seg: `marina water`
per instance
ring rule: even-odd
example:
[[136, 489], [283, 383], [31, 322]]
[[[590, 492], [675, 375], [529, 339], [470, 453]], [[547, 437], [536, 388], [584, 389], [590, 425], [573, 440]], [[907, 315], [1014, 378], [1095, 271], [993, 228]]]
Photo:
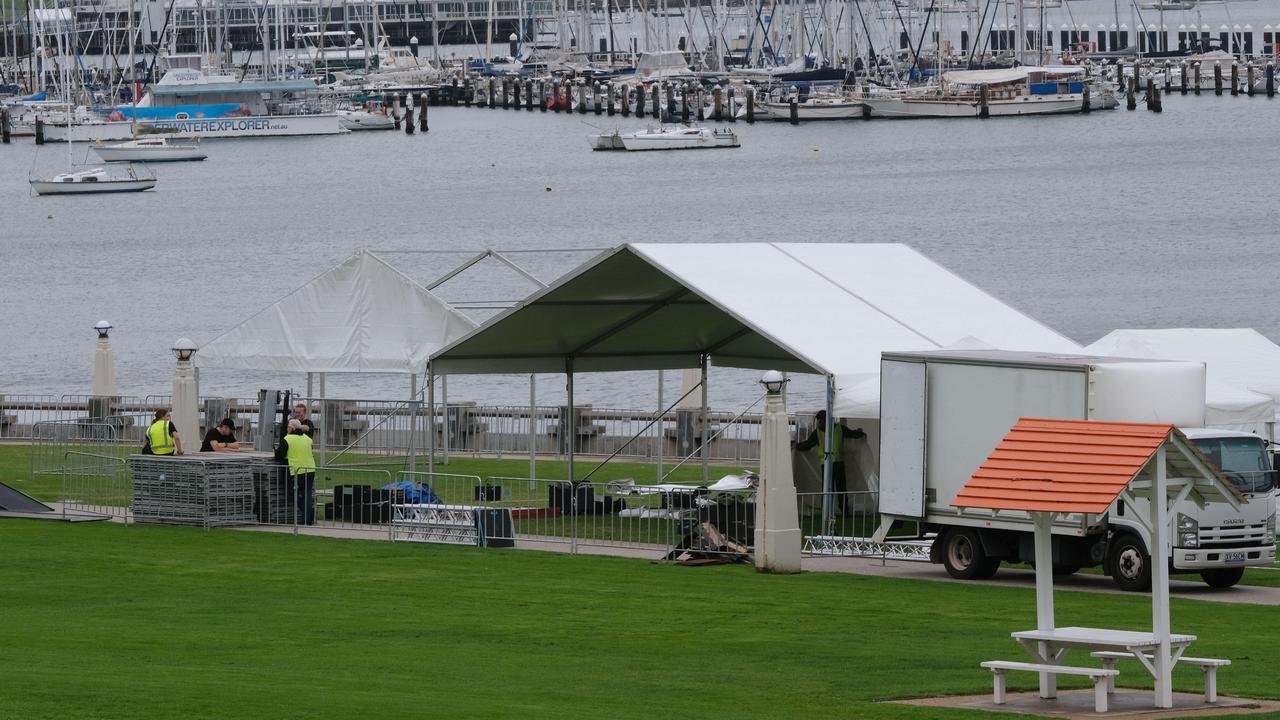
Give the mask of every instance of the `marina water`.
[[[93, 322], [110, 319], [122, 393], [168, 394], [174, 361], [167, 348], [181, 335], [203, 344], [363, 248], [372, 249], [425, 285], [481, 249], [602, 249], [625, 242], [905, 242], [993, 294], [1078, 341], [1089, 342], [1117, 327], [1250, 326], [1280, 341], [1276, 315], [1277, 239], [1278, 99], [1166, 96], [1164, 114], [1125, 111], [1011, 120], [736, 124], [743, 147], [719, 153], [591, 153], [586, 137], [602, 128], [643, 128], [645, 120], [479, 109], [432, 108], [429, 134], [367, 133], [336, 137], [206, 142], [208, 162], [157, 167], [158, 190], [126, 197], [39, 198], [28, 195], [27, 174], [65, 163], [65, 149], [20, 139], [0, 149], [0, 263], [4, 311], [0, 315], [0, 393], [88, 393], [92, 372]], [[439, 293], [450, 301], [517, 300], [534, 289], [515, 274], [490, 265], [445, 284]], [[585, 376], [576, 387], [581, 401], [601, 407], [654, 407], [655, 373], [638, 373], [623, 380]], [[528, 377], [451, 378], [450, 398], [488, 403], [528, 403]], [[249, 397], [260, 387], [303, 387], [303, 377], [222, 371], [202, 374], [202, 394]], [[400, 398], [408, 393], [408, 379], [393, 376], [329, 377], [328, 396]], [[757, 396], [756, 372], [716, 372], [710, 396], [716, 408], [741, 407]], [[521, 253], [516, 259], [548, 282], [594, 253]], [[564, 397], [562, 377], [539, 377], [539, 402], [554, 404]], [[820, 384], [801, 380], [793, 408], [819, 403]], [[668, 373], [668, 402], [678, 396], [678, 373]], [[456, 249], [449, 255], [400, 252]]]

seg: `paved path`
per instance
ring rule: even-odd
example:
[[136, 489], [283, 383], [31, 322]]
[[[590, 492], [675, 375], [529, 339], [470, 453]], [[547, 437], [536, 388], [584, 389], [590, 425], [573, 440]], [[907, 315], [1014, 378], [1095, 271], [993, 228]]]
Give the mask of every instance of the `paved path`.
[[[856, 574], [942, 582], [979, 584], [995, 586], [1034, 588], [1034, 570], [1001, 567], [995, 578], [982, 581], [964, 581], [951, 578], [942, 566], [928, 563], [858, 558], [805, 557], [802, 567], [807, 570]], [[1226, 590], [1213, 589], [1198, 581], [1170, 579], [1172, 597], [1219, 602], [1265, 605], [1280, 605], [1280, 587], [1237, 586]], [[1054, 578], [1055, 589], [1121, 594], [1125, 592], [1114, 587], [1110, 578], [1100, 575], [1079, 573], [1070, 576]]]

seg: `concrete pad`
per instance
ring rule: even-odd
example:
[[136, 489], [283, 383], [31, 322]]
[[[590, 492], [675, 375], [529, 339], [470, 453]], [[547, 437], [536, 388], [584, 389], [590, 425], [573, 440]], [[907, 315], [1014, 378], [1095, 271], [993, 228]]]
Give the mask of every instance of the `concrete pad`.
[[1280, 710], [1280, 702], [1219, 697], [1217, 703], [1206, 703], [1202, 694], [1175, 693], [1173, 709], [1159, 709], [1152, 707], [1154, 692], [1120, 689], [1110, 697], [1108, 713], [1094, 712], [1094, 693], [1092, 689], [1060, 690], [1056, 699], [1041, 699], [1036, 691], [1008, 693], [1005, 705], [995, 705], [991, 694], [886, 701], [891, 704], [953, 708], [1070, 719], [1101, 718], [1140, 718], [1144, 720], [1158, 720], [1167, 718], [1210, 717], [1264, 713]]

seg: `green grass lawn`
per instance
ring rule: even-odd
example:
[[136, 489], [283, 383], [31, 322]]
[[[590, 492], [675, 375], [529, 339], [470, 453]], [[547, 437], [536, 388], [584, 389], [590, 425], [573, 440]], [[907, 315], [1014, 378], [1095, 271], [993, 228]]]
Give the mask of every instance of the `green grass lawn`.
[[[789, 577], [760, 575], [745, 566], [690, 568], [625, 559], [163, 527], [0, 520], [0, 600], [5, 630], [0, 662], [5, 717], [27, 720], [77, 718], [569, 718], [992, 718], [988, 713], [878, 705], [880, 699], [990, 692], [990, 675], [977, 664], [988, 659], [1023, 659], [1009, 632], [1035, 625], [1032, 591], [817, 573]], [[1244, 630], [1274, 626], [1274, 608], [1173, 600], [1173, 629], [1198, 635], [1195, 655], [1233, 659], [1218, 681], [1224, 695], [1280, 698], [1274, 674], [1274, 633]], [[1149, 597], [1062, 592], [1057, 595], [1058, 623], [1139, 629], [1150, 627]], [[1199, 693], [1202, 680], [1193, 668], [1175, 671], [1176, 689]], [[1149, 687], [1138, 670], [1124, 668], [1121, 686]], [[1016, 689], [1034, 689], [1034, 675], [1013, 676]]]

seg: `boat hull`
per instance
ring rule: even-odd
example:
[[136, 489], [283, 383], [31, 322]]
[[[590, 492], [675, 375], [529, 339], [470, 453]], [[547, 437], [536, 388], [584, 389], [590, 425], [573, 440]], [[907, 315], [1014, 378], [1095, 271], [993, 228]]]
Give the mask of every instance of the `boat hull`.
[[379, 113], [339, 113], [340, 124], [349, 131], [368, 131], [395, 130], [395, 123], [392, 117]]
[[30, 181], [31, 186], [38, 195], [102, 194], [107, 193], [136, 192], [148, 190], [155, 187], [156, 179], [129, 179], [92, 182], [74, 182]]
[[[835, 120], [856, 119], [862, 117], [864, 104], [860, 102], [814, 105], [797, 104], [797, 119], [801, 121], [812, 120]], [[782, 120], [790, 120], [790, 103], [762, 103], [769, 119]]]
[[[871, 117], [892, 118], [955, 118], [960, 117], [975, 118], [980, 116], [980, 104], [975, 100], [954, 100], [942, 98], [873, 98], [865, 101], [871, 109]], [[990, 101], [987, 106], [989, 117], [1006, 117], [1074, 113], [1081, 112], [1083, 105], [1083, 93], [1051, 96], [1025, 96], [1007, 100]]]
[[736, 139], [730, 140], [724, 139], [710, 140], [705, 138], [672, 140], [666, 139], [622, 136], [622, 142], [626, 151], [649, 151], [672, 150], [705, 149], [733, 148], [740, 147]]
[[[165, 120], [145, 121], [137, 124], [149, 128], [173, 131], [165, 134], [179, 138], [219, 138], [330, 135], [344, 133], [336, 113], [309, 115], [217, 118], [196, 118], [180, 120]], [[69, 128], [63, 125], [45, 125], [46, 140], [82, 142], [133, 139], [133, 123], [124, 121], [73, 125]]]
[[105, 162], [145, 162], [149, 163], [162, 162], [201, 161], [207, 159], [207, 154], [198, 148], [177, 148], [173, 147], [153, 148], [126, 148], [107, 146], [93, 147], [95, 153]]

